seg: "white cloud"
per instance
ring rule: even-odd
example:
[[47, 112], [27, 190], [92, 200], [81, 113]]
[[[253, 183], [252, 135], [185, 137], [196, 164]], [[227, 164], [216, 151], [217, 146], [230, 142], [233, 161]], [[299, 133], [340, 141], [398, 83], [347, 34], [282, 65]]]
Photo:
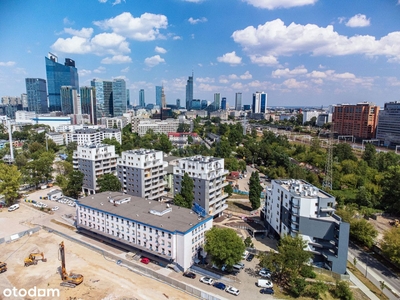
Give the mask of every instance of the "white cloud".
[[89, 38], [92, 36], [93, 32], [93, 28], [83, 28], [80, 30], [75, 30], [71, 28], [64, 28], [64, 32], [74, 36], [76, 36], [84, 38]]
[[206, 77], [201, 77], [194, 79], [197, 81], [195, 82], [206, 83], [214, 83], [215, 81], [215, 79], [214, 78]]
[[284, 86], [290, 89], [303, 89], [308, 88], [308, 86], [306, 82], [300, 82], [293, 78], [291, 78], [286, 80], [281, 84]]
[[249, 71], [246, 71], [244, 74], [240, 75], [240, 78], [244, 80], [247, 80], [252, 79], [252, 76]]
[[125, 73], [129, 72], [130, 68], [128, 67], [125, 68], [120, 71], [124, 73]]
[[235, 80], [239, 78], [236, 74], [232, 74], [227, 77], [231, 80]]
[[159, 53], [164, 54], [168, 51], [167, 50], [161, 47], [156, 46], [155, 48], [155, 52]]
[[205, 0], [183, 0], [184, 2], [199, 3]]
[[81, 69], [79, 69], [78, 72], [79, 76], [83, 76], [81, 77], [89, 75], [93, 72], [91, 70]]
[[198, 19], [193, 19], [195, 18], [190, 17], [188, 20], [189, 23], [193, 25], [199, 23], [203, 22], [207, 22], [208, 21], [207, 18], [203, 17]]
[[178, 36], [173, 36], [173, 38], [171, 39], [176, 40], [182, 40], [182, 37]]
[[163, 63], [166, 61], [158, 55], [157, 55], [150, 57], [146, 58], [144, 62], [145, 62], [145, 63], [148, 67], [152, 67], [156, 66], [161, 63]]
[[199, 85], [197, 90], [205, 92], [216, 92], [220, 90], [220, 87], [217, 86], [204, 83], [203, 83], [199, 84]]
[[[388, 85], [393, 86], [400, 86], [400, 80], [395, 77], [391, 77], [387, 78], [387, 81]], [[400, 0], [399, 0], [399, 4], [400, 4]]]
[[115, 55], [112, 57], [107, 57], [103, 59], [102, 59], [101, 63], [104, 64], [118, 64], [131, 63], [132, 61], [132, 60], [129, 56], [119, 55]]
[[132, 16], [132, 14], [128, 12], [124, 12], [116, 17], [101, 21], [94, 22], [94, 24], [105, 30], [108, 29], [112, 29], [116, 33], [134, 40], [141, 41], [149, 41], [161, 38], [163, 37], [158, 30], [167, 28], [168, 23], [167, 16], [158, 14], [146, 13], [142, 14], [141, 16], [136, 18]]
[[252, 62], [259, 64], [264, 61], [264, 57], [274, 58], [280, 55], [287, 55], [310, 53], [314, 55], [339, 56], [343, 55], [362, 54], [369, 56], [385, 55], [389, 62], [400, 62], [400, 31], [392, 32], [378, 40], [375, 37], [367, 35], [357, 35], [350, 37], [340, 35], [334, 31], [333, 26], [322, 27], [312, 24], [303, 25], [292, 23], [287, 26], [279, 19], [277, 19], [258, 26], [257, 28], [250, 26], [242, 30], [235, 31], [232, 35], [234, 41], [242, 46], [244, 50], [248, 53]]
[[328, 76], [326, 72], [316, 71], [312, 71], [311, 73], [307, 74], [307, 77], [316, 78], [320, 79], [321, 78], [326, 78]]
[[229, 80], [226, 78], [223, 77], [219, 79], [219, 82], [225, 84], [229, 83]]
[[73, 21], [70, 21], [66, 16], [63, 20], [63, 24], [66, 25], [72, 25], [76, 22]]
[[227, 64], [235, 65], [240, 64], [242, 59], [241, 57], [237, 56], [235, 51], [232, 52], [228, 53], [227, 53], [222, 56], [217, 58], [218, 62], [229, 63]]
[[13, 71], [13, 73], [17, 74], [26, 75], [28, 74], [26, 70], [23, 68], [15, 68]]
[[289, 77], [293, 76], [306, 74], [308, 72], [306, 68], [303, 66], [299, 66], [292, 70], [291, 70], [287, 68], [283, 69], [278, 69], [272, 72], [272, 76], [277, 78], [284, 77]]
[[108, 1], [106, 0], [99, 0], [100, 3], [106, 3]]
[[366, 15], [361, 14], [357, 14], [349, 19], [349, 20], [346, 24], [346, 26], [351, 27], [366, 27], [370, 25], [370, 19], [367, 19]]
[[341, 24], [347, 19], [345, 17], [338, 17], [339, 24]]
[[240, 82], [236, 82], [234, 83], [230, 86], [234, 89], [238, 90], [242, 90], [244, 89], [244, 85]]
[[92, 72], [96, 73], [105, 73], [106, 69], [105, 67], [101, 66], [99, 67]]
[[[113, 5], [117, 5], [121, 3], [123, 1], [119, 0], [115, 0], [112, 5], [115, 6]], [[124, 2], [125, 2], [125, 1], [124, 0]]]
[[277, 58], [271, 55], [259, 55], [255, 54], [257, 55], [250, 55], [250, 58], [251, 62], [260, 65], [274, 65], [278, 64], [278, 62]]
[[2, 62], [0, 60], [0, 66], [5, 66], [9, 67], [10, 66], [14, 66], [16, 63], [14, 61]]
[[263, 8], [271, 10], [278, 8], [289, 8], [299, 6], [311, 5], [317, 2], [319, 0], [242, 0], [245, 2], [259, 8]]

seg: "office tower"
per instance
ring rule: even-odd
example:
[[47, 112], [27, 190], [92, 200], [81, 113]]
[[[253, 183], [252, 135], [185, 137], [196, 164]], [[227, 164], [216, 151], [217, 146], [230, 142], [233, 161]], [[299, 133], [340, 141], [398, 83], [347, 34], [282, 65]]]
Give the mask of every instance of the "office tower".
[[162, 85], [161, 96], [161, 106], [162, 108], [166, 108], [166, 99], [163, 86]]
[[120, 158], [118, 159], [117, 166], [118, 177], [122, 186], [122, 192], [135, 196], [153, 200], [161, 200], [166, 194], [165, 190], [166, 183], [164, 180], [165, 170], [164, 172], [163, 152], [154, 150], [142, 149], [138, 149], [134, 150], [123, 151]]
[[240, 92], [235, 94], [235, 110], [237, 111], [241, 111], [242, 109], [242, 93]]
[[81, 110], [83, 115], [84, 114], [88, 114], [90, 117], [90, 123], [94, 125], [98, 125], [97, 124], [96, 93], [95, 87], [93, 87], [86, 86], [80, 88]]
[[265, 221], [268, 231], [276, 236], [284, 237], [284, 235], [295, 236], [300, 236], [307, 244], [305, 250], [310, 251], [313, 255], [314, 262], [322, 265], [339, 274], [344, 274], [346, 270], [349, 236], [350, 225], [342, 220], [335, 212], [336, 201], [334, 197], [326, 192], [302, 180], [272, 180], [272, 188], [268, 189], [265, 202], [265, 206], [260, 216]]
[[220, 93], [215, 93], [214, 96], [213, 109], [215, 110], [219, 110], [220, 108], [221, 97]]
[[343, 104], [334, 106], [333, 109], [332, 121], [334, 125], [332, 130], [340, 135], [351, 135], [356, 138], [369, 139], [374, 139], [376, 135], [376, 128], [378, 123], [379, 107], [372, 103], [366, 102], [362, 103], [357, 103], [356, 105], [348, 104]]
[[192, 72], [192, 76], [189, 76], [187, 81], [186, 88], [186, 109], [189, 110], [191, 109], [193, 98], [193, 74]]
[[389, 102], [384, 104], [384, 109], [379, 112], [379, 115], [377, 129], [376, 138], [383, 141], [385, 146], [395, 146], [400, 145], [400, 102], [396, 101], [394, 102]]
[[97, 114], [97, 118], [107, 117], [111, 117], [113, 116], [113, 112], [112, 93], [113, 92], [112, 85], [112, 81], [108, 81], [97, 79], [93, 79], [91, 82], [91, 87], [95, 87], [96, 93]]
[[72, 59], [66, 58], [64, 66], [58, 62], [58, 58], [53, 54], [49, 53], [49, 57], [45, 57], [48, 90], [49, 104], [49, 111], [61, 111], [61, 98], [60, 96], [61, 86], [72, 86], [75, 90], [79, 90], [79, 81], [77, 68], [75, 67], [75, 63]]
[[25, 78], [26, 86], [26, 91], [28, 111], [33, 111], [38, 114], [43, 114], [48, 112], [47, 99], [47, 95], [46, 82], [44, 79], [36, 78]]
[[224, 110], [226, 110], [226, 97], [222, 97], [221, 105], [221, 109]]
[[199, 99], [192, 99], [191, 106], [191, 110], [200, 110], [201, 108], [201, 100]]
[[77, 91], [74, 87], [70, 86], [61, 86], [60, 92], [61, 104], [61, 111], [62, 111], [64, 115], [73, 114], [80, 114], [80, 108], [78, 112], [78, 96]]
[[176, 105], [178, 109], [181, 107], [180, 99], [176, 99]]
[[130, 91], [128, 88], [126, 91], [126, 99], [127, 99], [126, 103], [126, 107], [130, 106]]
[[252, 110], [253, 113], [266, 113], [267, 105], [267, 94], [263, 92], [255, 92], [257, 93], [253, 93], [253, 97]]
[[112, 83], [112, 110], [111, 117], [116, 117], [121, 116], [125, 113], [126, 113], [127, 104], [126, 85], [125, 80], [121, 79], [114, 79]]
[[139, 94], [139, 107], [144, 108], [145, 108], [146, 104], [145, 103], [145, 93], [144, 89], [140, 89]]
[[229, 195], [224, 192], [224, 187], [229, 184], [226, 180], [226, 176], [229, 172], [224, 169], [224, 159], [222, 158], [198, 156], [183, 158], [178, 161], [178, 165], [173, 168], [174, 180], [174, 194], [180, 193], [182, 180], [185, 173], [186, 173], [193, 179], [194, 183], [193, 191], [194, 197], [194, 202], [203, 208], [207, 214], [214, 216], [220, 215], [228, 206], [226, 203], [226, 199]]
[[[22, 93], [21, 95], [21, 99], [23, 110], [28, 111], [28, 100], [27, 95], [26, 93]], [[46, 109], [47, 107], [47, 94], [46, 96]]]
[[163, 87], [161, 86], [156, 86], [156, 105], [160, 107], [161, 109], [162, 105], [162, 91]]
[[206, 109], [208, 105], [208, 101], [206, 100], [201, 100], [201, 110], [202, 110]]

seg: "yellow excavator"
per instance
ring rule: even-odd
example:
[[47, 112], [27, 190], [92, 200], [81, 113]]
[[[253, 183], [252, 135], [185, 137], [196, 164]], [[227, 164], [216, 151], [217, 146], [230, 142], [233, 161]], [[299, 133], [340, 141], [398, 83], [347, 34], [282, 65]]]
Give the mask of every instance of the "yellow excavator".
[[83, 275], [79, 274], [70, 273], [69, 276], [66, 270], [65, 263], [65, 249], [64, 244], [62, 241], [59, 245], [59, 251], [60, 253], [62, 266], [61, 267], [61, 277], [63, 282], [59, 285], [62, 286], [74, 288], [83, 282]]
[[6, 272], [7, 270], [7, 264], [3, 262], [0, 262], [0, 273]]
[[24, 266], [26, 267], [32, 265], [36, 265], [39, 259], [37, 259], [37, 256], [41, 256], [42, 258], [41, 257], [42, 262], [47, 262], [47, 260], [44, 256], [43, 252], [39, 253], [30, 253], [28, 257], [24, 259]]

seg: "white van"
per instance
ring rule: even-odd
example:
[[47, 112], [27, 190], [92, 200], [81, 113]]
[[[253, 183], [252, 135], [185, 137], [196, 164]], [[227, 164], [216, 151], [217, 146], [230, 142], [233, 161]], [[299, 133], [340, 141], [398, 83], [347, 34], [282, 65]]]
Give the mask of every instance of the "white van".
[[11, 206], [8, 208], [8, 211], [11, 212], [19, 208], [19, 204], [15, 204]]
[[263, 279], [258, 279], [257, 285], [258, 287], [267, 288], [271, 288], [273, 287], [273, 283], [269, 280]]

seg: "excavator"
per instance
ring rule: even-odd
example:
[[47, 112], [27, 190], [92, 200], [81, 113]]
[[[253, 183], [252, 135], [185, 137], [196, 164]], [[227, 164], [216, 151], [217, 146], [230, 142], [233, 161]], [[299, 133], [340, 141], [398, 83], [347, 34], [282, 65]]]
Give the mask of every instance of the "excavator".
[[47, 262], [47, 260], [44, 256], [43, 252], [39, 253], [30, 253], [28, 257], [24, 259], [24, 266], [26, 267], [32, 265], [37, 265], [38, 259], [36, 257], [40, 255], [42, 258], [42, 262]]
[[83, 275], [79, 274], [70, 273], [69, 276], [66, 270], [65, 263], [65, 251], [64, 242], [62, 241], [59, 245], [59, 250], [61, 258], [62, 265], [61, 268], [61, 278], [63, 282], [59, 285], [62, 286], [74, 288], [83, 282]]
[[0, 262], [0, 273], [6, 272], [7, 270], [7, 264], [3, 262]]
[[389, 221], [389, 223], [390, 225], [395, 227], [400, 228], [400, 223], [398, 219], [396, 219]]

